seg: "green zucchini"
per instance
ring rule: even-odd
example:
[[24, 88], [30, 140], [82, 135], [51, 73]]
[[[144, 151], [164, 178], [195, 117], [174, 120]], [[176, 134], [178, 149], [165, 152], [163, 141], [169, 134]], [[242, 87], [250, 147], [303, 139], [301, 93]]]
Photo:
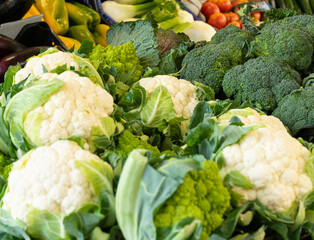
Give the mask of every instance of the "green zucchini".
[[276, 1], [274, 0], [270, 0], [268, 1], [270, 5], [274, 8], [276, 8]]
[[297, 0], [292, 0], [294, 7], [295, 11], [296, 10], [302, 11], [301, 10], [300, 6]]
[[294, 9], [294, 6], [292, 0], [284, 0], [286, 8], [290, 9]]
[[302, 10], [302, 12], [306, 13], [307, 14], [313, 14], [313, 11], [310, 4], [309, 0], [299, 0], [300, 6]]
[[276, 0], [276, 7], [278, 8], [285, 9], [286, 8], [284, 0]]
[[313, 12], [314, 12], [314, 0], [310, 0], [310, 4]]

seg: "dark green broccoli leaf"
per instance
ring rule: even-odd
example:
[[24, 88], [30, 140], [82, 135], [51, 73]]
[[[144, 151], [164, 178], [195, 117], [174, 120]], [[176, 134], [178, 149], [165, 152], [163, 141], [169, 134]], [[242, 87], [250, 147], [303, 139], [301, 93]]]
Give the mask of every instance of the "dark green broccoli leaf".
[[245, 101], [251, 101], [254, 105], [262, 110], [269, 111], [274, 110], [281, 99], [296, 89], [300, 88], [301, 78], [298, 72], [294, 70], [286, 63], [276, 58], [269, 56], [262, 56], [255, 59], [248, 60], [245, 64], [236, 66], [226, 73], [222, 83], [223, 89], [227, 97], [244, 102]]
[[279, 102], [278, 107], [274, 110], [272, 114], [280, 119], [290, 130], [292, 135], [294, 135], [300, 130], [304, 128], [314, 128], [314, 86], [308, 86], [310, 87], [301, 88], [292, 92], [292, 93], [286, 96]]

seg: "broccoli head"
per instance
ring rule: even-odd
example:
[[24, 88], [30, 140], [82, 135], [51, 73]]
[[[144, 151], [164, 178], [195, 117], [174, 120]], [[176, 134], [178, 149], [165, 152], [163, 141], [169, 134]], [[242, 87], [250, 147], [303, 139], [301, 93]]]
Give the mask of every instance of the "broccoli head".
[[266, 25], [261, 31], [260, 35], [256, 36], [255, 40], [251, 42], [252, 50], [256, 56], [260, 56], [267, 55], [276, 57], [286, 62], [293, 68], [300, 71], [308, 69], [312, 62], [313, 53], [313, 49], [312, 38], [308, 33], [297, 28], [292, 25], [286, 24], [279, 24], [275, 22]]
[[221, 42], [232, 42], [236, 44], [244, 50], [248, 50], [249, 45], [251, 41], [255, 40], [255, 36], [250, 32], [246, 30], [240, 29], [240, 28], [233, 25], [228, 25], [219, 31], [215, 33], [210, 42], [210, 44], [217, 44]]
[[227, 97], [231, 97], [242, 102], [249, 101], [261, 110], [270, 111], [274, 110], [281, 99], [296, 89], [300, 88], [301, 78], [298, 72], [293, 69], [286, 63], [274, 57], [268, 56], [262, 56], [255, 59], [250, 59], [243, 65], [236, 66], [226, 73], [222, 83], [223, 89]]
[[167, 200], [154, 217], [154, 222], [156, 227], [170, 226], [187, 217], [191, 217], [202, 221], [203, 229], [200, 239], [204, 240], [208, 239], [213, 230], [220, 226], [223, 221], [223, 215], [229, 206], [230, 204], [230, 196], [228, 190], [223, 186], [222, 181], [219, 175], [219, 170], [217, 164], [213, 161], [204, 161], [202, 170], [196, 172], [192, 171], [186, 174], [184, 181], [178, 188], [174, 194]]
[[298, 131], [304, 128], [314, 127], [314, 86], [308, 86], [310, 87], [301, 88], [292, 92], [288, 95], [283, 98], [279, 103], [277, 108], [273, 111], [272, 115], [278, 117], [290, 130], [292, 135], [298, 134]]
[[296, 15], [298, 16], [294, 16], [286, 18], [280, 21], [281, 22], [293, 25], [293, 27], [296, 27], [303, 31], [307, 32], [312, 38], [313, 42], [314, 40], [314, 15]]
[[105, 47], [98, 45], [93, 49], [89, 56], [89, 59], [94, 66], [98, 69], [107, 66], [111, 67], [115, 67], [117, 72], [117, 76], [118, 80], [124, 76], [124, 77], [128, 74], [130, 74], [129, 79], [125, 80], [129, 85], [139, 80], [142, 75], [143, 71], [143, 67], [140, 65], [140, 61], [137, 56], [135, 50], [134, 46], [132, 42], [127, 43], [119, 46], [113, 46], [109, 45]]
[[181, 78], [192, 82], [196, 81], [209, 86], [215, 91], [215, 94], [218, 94], [222, 92], [222, 81], [225, 74], [228, 70], [237, 65], [243, 63], [242, 54], [242, 50], [237, 44], [230, 42], [224, 42], [217, 44], [208, 44], [202, 47], [195, 48], [186, 54], [182, 62], [182, 67], [183, 69], [180, 74]]

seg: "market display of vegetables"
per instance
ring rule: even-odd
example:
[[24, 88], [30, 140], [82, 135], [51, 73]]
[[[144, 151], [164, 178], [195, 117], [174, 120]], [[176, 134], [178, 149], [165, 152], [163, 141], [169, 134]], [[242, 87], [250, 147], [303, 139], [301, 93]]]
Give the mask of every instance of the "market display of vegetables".
[[1, 60], [0, 67], [6, 63], [0, 90], [0, 239], [84, 240], [221, 240], [276, 239], [291, 240], [314, 239], [314, 26], [314, 15], [304, 14], [293, 9], [270, 9], [264, 13], [257, 25], [251, 4], [238, 5], [237, 13], [230, 12], [232, 4], [226, 0], [205, 2], [197, 7], [204, 13], [209, 12], [207, 23], [216, 14], [231, 18], [242, 26], [231, 23], [213, 27], [186, 14], [178, 2], [171, 0], [119, 0], [102, 2], [102, 7], [116, 18], [117, 23], [105, 28], [97, 11], [75, 1], [57, 1], [37, 0], [29, 12], [38, 10], [56, 33], [78, 40], [80, 44], [66, 51], [56, 47], [36, 47], [38, 51], [15, 62], [6, 61], [7, 57], [29, 49], [12, 39], [0, 35]]

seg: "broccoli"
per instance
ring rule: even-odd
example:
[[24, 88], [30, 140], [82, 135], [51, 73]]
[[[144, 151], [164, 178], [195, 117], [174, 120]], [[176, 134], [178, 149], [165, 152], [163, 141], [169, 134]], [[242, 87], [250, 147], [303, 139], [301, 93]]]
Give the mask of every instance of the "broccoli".
[[313, 49], [312, 38], [307, 32], [303, 31], [288, 24], [278, 24], [275, 22], [267, 25], [262, 29], [260, 35], [256, 36], [255, 40], [251, 42], [252, 50], [255, 56], [259, 56], [268, 55], [276, 57], [286, 62], [293, 68], [300, 71], [308, 69], [312, 62], [313, 53]]
[[205, 161], [203, 164], [203, 170], [197, 171], [198, 172], [192, 171], [187, 173], [182, 184], [178, 188], [174, 194], [165, 202], [154, 217], [154, 222], [156, 227], [161, 227], [170, 226], [175, 224], [182, 219], [187, 217], [191, 217], [202, 221], [203, 229], [200, 239], [203, 240], [207, 240], [211, 234], [213, 230], [220, 226], [223, 221], [223, 215], [229, 206], [230, 204], [230, 196], [227, 189], [223, 186], [222, 181], [219, 175], [219, 170], [217, 164], [213, 161]]
[[146, 149], [150, 151], [151, 151], [153, 156], [158, 156], [161, 154], [157, 147], [155, 146], [150, 145], [148, 142], [141, 139], [137, 136], [133, 135], [130, 131], [126, 130], [125, 129], [118, 139], [118, 146], [116, 150], [118, 153], [125, 157], [127, 157], [131, 151], [132, 152], [134, 149], [138, 149], [138, 148], [142, 149]]
[[246, 56], [247, 58], [250, 42], [252, 41], [256, 38], [255, 37], [250, 31], [240, 29], [240, 28], [233, 25], [229, 25], [217, 32], [215, 34], [212, 38], [210, 42], [210, 44], [217, 44], [223, 42], [231, 42], [236, 44], [242, 49], [244, 60], [243, 58], [244, 61]]
[[279, 103], [277, 108], [273, 111], [272, 115], [279, 118], [290, 130], [291, 134], [294, 135], [298, 133], [298, 131], [304, 128], [314, 127], [314, 86], [308, 86], [310, 87], [301, 88], [292, 92], [288, 95], [283, 98]]
[[301, 78], [298, 72], [293, 69], [286, 63], [274, 57], [268, 56], [262, 56], [255, 59], [250, 59], [243, 65], [236, 66], [226, 73], [222, 82], [223, 90], [227, 97], [232, 97], [236, 100], [243, 101], [249, 101], [261, 110], [270, 111], [274, 110], [280, 100], [294, 90], [300, 88]]
[[230, 42], [224, 42], [217, 44], [209, 44], [202, 47], [195, 48], [186, 54], [183, 60], [182, 65], [183, 70], [181, 71], [180, 76], [182, 78], [192, 82], [196, 81], [209, 86], [214, 90], [216, 95], [222, 92], [222, 81], [225, 74], [228, 70], [237, 65], [243, 63], [242, 50], [236, 43]]
[[105, 47], [98, 45], [93, 49], [89, 56], [89, 59], [94, 66], [98, 69], [107, 66], [112, 67], [114, 66], [117, 72], [117, 76], [118, 80], [127, 74], [131, 73], [130, 79], [127, 79], [127, 84], [130, 85], [135, 82], [139, 80], [142, 75], [143, 71], [143, 67], [140, 65], [140, 61], [136, 55], [134, 46], [132, 42], [127, 43], [119, 46], [113, 46], [109, 45]]

